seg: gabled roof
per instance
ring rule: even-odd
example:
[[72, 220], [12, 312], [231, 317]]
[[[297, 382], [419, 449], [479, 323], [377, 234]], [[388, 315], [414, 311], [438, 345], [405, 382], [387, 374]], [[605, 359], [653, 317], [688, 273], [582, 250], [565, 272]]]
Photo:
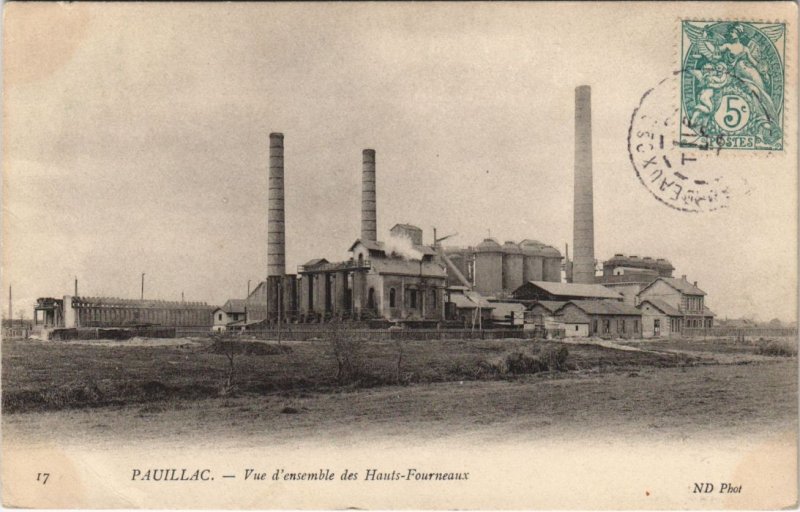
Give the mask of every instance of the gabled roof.
[[537, 305], [541, 306], [551, 313], [553, 313], [567, 303], [567, 301], [548, 301], [544, 300], [542, 301], [538, 301], [531, 305], [531, 308]]
[[622, 315], [641, 316], [641, 311], [634, 307], [619, 301], [611, 300], [570, 300], [555, 313], [561, 312], [569, 304], [576, 306], [587, 314], [592, 315]]
[[310, 260], [303, 265], [303, 267], [308, 268], [312, 268], [322, 264], [328, 263], [328, 260], [324, 258], [317, 258]]
[[245, 299], [229, 299], [220, 309], [226, 313], [230, 314], [235, 313], [245, 313]]
[[713, 312], [713, 311], [709, 309], [710, 308], [704, 306], [703, 311], [703, 315], [706, 316], [716, 316]]
[[530, 281], [519, 288], [525, 287], [528, 283], [543, 290], [552, 295], [560, 296], [575, 297], [597, 298], [620, 299], [623, 297], [619, 292], [614, 291], [599, 284], [589, 284], [567, 283], [543, 281]]
[[455, 303], [457, 308], [462, 309], [475, 309], [479, 307], [482, 309], [494, 309], [495, 306], [490, 303], [477, 292], [467, 291], [463, 293], [450, 293], [450, 302]]
[[658, 310], [662, 313], [668, 316], [679, 317], [684, 315], [676, 308], [659, 299], [644, 299], [638, 307], [640, 310], [643, 303], [648, 303]]
[[674, 289], [684, 294], [691, 295], [706, 295], [705, 292], [687, 281], [683, 279], [667, 277], [659, 277], [640, 291], [640, 294], [652, 286], [658, 281], [662, 281]]

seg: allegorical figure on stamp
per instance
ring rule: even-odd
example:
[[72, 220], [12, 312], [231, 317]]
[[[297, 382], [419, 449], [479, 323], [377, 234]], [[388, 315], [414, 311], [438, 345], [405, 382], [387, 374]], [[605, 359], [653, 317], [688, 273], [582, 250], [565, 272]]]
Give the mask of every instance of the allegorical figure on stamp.
[[695, 83], [684, 81], [683, 89], [690, 127], [703, 135], [714, 136], [738, 135], [755, 137], [756, 145], [776, 149], [782, 136], [783, 64], [780, 53], [774, 43], [784, 36], [785, 27], [781, 25], [758, 25], [735, 22], [710, 23], [703, 26], [684, 21], [684, 32], [692, 44], [684, 61], [685, 79]]

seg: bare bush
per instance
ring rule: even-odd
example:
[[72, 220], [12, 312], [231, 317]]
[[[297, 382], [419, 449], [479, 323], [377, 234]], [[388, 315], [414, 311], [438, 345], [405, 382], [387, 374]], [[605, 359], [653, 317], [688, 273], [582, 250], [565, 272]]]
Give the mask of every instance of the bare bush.
[[336, 324], [331, 324], [330, 341], [333, 354], [337, 364], [337, 370], [336, 381], [340, 384], [351, 384], [356, 383], [363, 379], [366, 375], [365, 369], [364, 350], [365, 341], [352, 333], [346, 333]]

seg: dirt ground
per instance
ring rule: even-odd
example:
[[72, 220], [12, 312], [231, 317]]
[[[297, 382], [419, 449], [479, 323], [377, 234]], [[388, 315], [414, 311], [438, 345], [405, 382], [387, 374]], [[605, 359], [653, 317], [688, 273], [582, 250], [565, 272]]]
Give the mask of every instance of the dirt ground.
[[209, 443], [237, 446], [265, 443], [291, 443], [303, 438], [329, 438], [345, 444], [369, 438], [402, 440], [407, 439], [465, 438], [468, 442], [560, 437], [573, 433], [577, 435], [675, 439], [714, 437], [727, 433], [765, 435], [797, 428], [797, 361], [781, 359], [743, 364], [709, 365], [669, 368], [647, 368], [637, 371], [526, 376], [515, 380], [434, 383], [327, 392], [285, 392], [256, 396], [194, 400], [169, 400], [146, 404], [3, 415], [4, 438], [36, 443], [39, 439], [77, 445], [113, 446], [122, 436], [128, 441], [166, 440], [173, 445], [197, 446]]

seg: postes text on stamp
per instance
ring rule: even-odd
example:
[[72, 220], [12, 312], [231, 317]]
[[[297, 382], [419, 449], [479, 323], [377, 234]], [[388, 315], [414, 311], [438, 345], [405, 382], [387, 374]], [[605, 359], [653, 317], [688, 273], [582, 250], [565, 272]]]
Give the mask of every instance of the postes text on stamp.
[[682, 25], [681, 105], [680, 146], [686, 148], [778, 151], [783, 149], [783, 120], [785, 61], [785, 25], [778, 23], [757, 23], [738, 21], [705, 21], [683, 20]]

